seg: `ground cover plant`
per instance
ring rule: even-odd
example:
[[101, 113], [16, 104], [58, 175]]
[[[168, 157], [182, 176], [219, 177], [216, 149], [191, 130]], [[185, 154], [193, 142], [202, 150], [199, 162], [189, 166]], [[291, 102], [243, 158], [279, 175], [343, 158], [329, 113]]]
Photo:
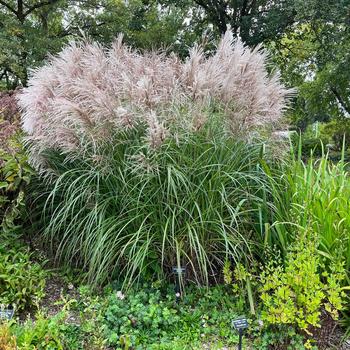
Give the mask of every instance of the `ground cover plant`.
[[[142, 289], [125, 294], [119, 292], [108, 297], [104, 320], [108, 343], [119, 348], [126, 348], [130, 347], [156, 349], [171, 349], [182, 344], [183, 348], [200, 348], [204, 343], [217, 348], [237, 344], [237, 334], [232, 331], [231, 323], [232, 317], [238, 317], [243, 310], [227, 289], [216, 287], [210, 290], [189, 288], [181, 304], [175, 304], [174, 289], [163, 290], [144, 285]], [[209, 314], [209, 305], [211, 310]]]
[[[48, 317], [43, 309], [36, 316], [35, 322], [28, 320], [21, 322], [7, 322], [0, 324], [0, 346], [7, 346], [11, 349], [27, 350], [32, 349], [58, 350], [63, 349], [85, 350], [124, 349], [201, 349], [205, 348], [220, 349], [225, 346], [233, 348], [237, 342], [237, 334], [232, 330], [231, 323], [232, 317], [236, 317], [243, 310], [241, 306], [225, 286], [201, 289], [189, 287], [181, 304], [176, 304], [173, 286], [152, 286], [148, 284], [136, 289], [130, 290], [127, 294], [109, 288], [99, 295], [92, 295], [88, 286], [80, 287], [74, 298], [63, 296], [60, 302], [62, 309], [55, 315]], [[74, 321], [69, 320], [73, 317]]]

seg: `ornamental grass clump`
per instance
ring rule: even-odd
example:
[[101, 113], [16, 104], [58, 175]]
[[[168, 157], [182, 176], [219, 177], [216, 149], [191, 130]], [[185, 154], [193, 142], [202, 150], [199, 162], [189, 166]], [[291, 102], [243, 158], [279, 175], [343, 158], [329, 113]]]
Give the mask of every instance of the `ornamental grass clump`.
[[71, 43], [57, 56], [50, 59], [45, 66], [34, 71], [27, 87], [18, 98], [23, 111], [23, 127], [31, 141], [31, 157], [34, 164], [44, 166], [40, 161], [41, 151], [52, 147], [66, 153], [84, 153], [86, 139], [94, 143], [107, 141], [117, 132], [123, 131], [141, 124], [146, 126], [147, 141], [150, 146], [157, 147], [168, 137], [180, 137], [185, 133], [196, 131], [212, 118], [213, 106], [222, 114], [224, 127], [236, 136], [247, 138], [253, 135], [261, 127], [272, 129], [280, 124], [287, 98], [293, 92], [280, 84], [278, 71], [269, 76], [266, 67], [266, 53], [259, 47], [252, 50], [244, 46], [240, 39], [234, 40], [229, 30], [220, 42], [215, 53], [207, 58], [200, 47], [195, 47], [186, 61], [182, 62], [177, 56], [154, 52], [142, 54], [129, 48], [122, 43], [122, 37], [118, 38], [111, 48], [107, 49], [95, 43]]
[[34, 73], [19, 99], [23, 112], [23, 126], [28, 135], [28, 146], [31, 163], [40, 171], [46, 191], [38, 198], [37, 207], [43, 210], [44, 236], [59, 260], [85, 267], [89, 281], [97, 284], [122, 276], [127, 284], [147, 275], [168, 276], [173, 265], [187, 265], [187, 278], [206, 284], [215, 279], [225, 260], [232, 258], [245, 262], [251, 258], [250, 250], [254, 248], [252, 228], [256, 224], [259, 205], [268, 205], [269, 183], [260, 166], [264, 148], [256, 142], [257, 135], [271, 131], [279, 125], [291, 91], [281, 85], [277, 74], [269, 75], [265, 67], [266, 54], [259, 47], [251, 51], [227, 31], [214, 54], [208, 57], [198, 47], [192, 50], [190, 57], [184, 62], [174, 55], [153, 52], [141, 54], [123, 45], [120, 37], [109, 50], [93, 43], [72, 44]]

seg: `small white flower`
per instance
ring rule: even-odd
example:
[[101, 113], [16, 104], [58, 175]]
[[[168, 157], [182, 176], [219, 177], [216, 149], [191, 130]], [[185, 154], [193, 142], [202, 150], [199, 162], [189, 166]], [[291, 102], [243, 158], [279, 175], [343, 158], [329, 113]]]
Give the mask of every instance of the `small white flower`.
[[70, 290], [74, 289], [74, 285], [71, 283], [68, 284], [68, 289]]
[[177, 298], [180, 298], [181, 294], [178, 292], [175, 294]]
[[259, 318], [258, 323], [259, 327], [263, 327], [264, 325], [263, 321], [260, 319]]
[[117, 291], [116, 296], [118, 299], [123, 300], [125, 299], [125, 295], [121, 292], [123, 291]]

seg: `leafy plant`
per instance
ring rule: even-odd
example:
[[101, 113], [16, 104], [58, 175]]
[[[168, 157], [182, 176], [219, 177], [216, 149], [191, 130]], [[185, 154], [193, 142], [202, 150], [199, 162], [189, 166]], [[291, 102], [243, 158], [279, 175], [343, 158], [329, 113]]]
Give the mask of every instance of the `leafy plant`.
[[270, 260], [260, 276], [261, 287], [260, 289], [262, 304], [262, 308], [261, 317], [266, 325], [289, 325], [293, 326], [309, 335], [312, 335], [312, 327], [320, 327], [321, 312], [324, 308], [335, 320], [338, 316], [338, 312], [343, 308], [345, 295], [341, 287], [342, 282], [345, 277], [345, 271], [341, 262], [335, 263], [332, 267], [330, 272], [327, 272], [317, 251], [319, 241], [317, 235], [307, 229], [299, 234], [297, 239], [291, 246], [286, 256], [285, 264], [280, 260]]
[[113, 295], [109, 300], [109, 305], [105, 315], [107, 327], [110, 331], [108, 337], [109, 343], [126, 349], [132, 346], [136, 346], [143, 343], [149, 343], [151, 339], [163, 338], [170, 335], [172, 329], [179, 321], [178, 311], [173, 307], [169, 307], [161, 301], [160, 295], [160, 291], [146, 292], [141, 291], [131, 297], [126, 301], [118, 295]]
[[7, 232], [16, 228], [19, 219], [23, 213], [25, 205], [24, 200], [25, 187], [30, 182], [30, 178], [33, 172], [27, 162], [27, 157], [23, 149], [21, 142], [21, 135], [19, 131], [20, 127], [18, 118], [19, 112], [13, 94], [9, 103], [6, 99], [0, 97], [0, 230]]
[[17, 345], [16, 350], [34, 350], [38, 349], [43, 350], [64, 350], [61, 340], [60, 327], [64, 319], [64, 314], [59, 314], [51, 318], [50, 319], [39, 313], [35, 321], [28, 320], [23, 324], [13, 324], [10, 329], [11, 333], [16, 340]]
[[5, 322], [1, 322], [0, 325], [0, 350], [17, 350], [16, 342], [16, 338], [11, 333], [11, 331], [9, 323]]
[[18, 220], [23, 214], [25, 206], [25, 186], [29, 184], [33, 171], [27, 163], [27, 158], [23, 151], [19, 149], [16, 153], [8, 153], [0, 149], [0, 211], [1, 229], [5, 232], [7, 232], [15, 229], [18, 224]]
[[46, 318], [41, 314], [39, 313], [35, 321], [28, 320], [21, 324], [12, 322], [10, 323], [0, 323], [0, 350], [62, 350], [64, 349], [60, 339], [61, 338], [60, 329], [64, 316], [62, 313], [59, 314], [51, 318]]
[[18, 311], [33, 306], [37, 306], [37, 304], [44, 295], [45, 279], [46, 274], [40, 265], [31, 260], [28, 251], [14, 247], [10, 244], [0, 240], [0, 304], [6, 305], [11, 304], [15, 306]]
[[[294, 327], [290, 326], [282, 325], [277, 325], [269, 329], [265, 329], [258, 334], [256, 336], [254, 340], [254, 349], [261, 350], [305, 350], [309, 348], [307, 344], [305, 347], [305, 337], [297, 332]], [[316, 347], [312, 347], [312, 349], [316, 350]]]
[[144, 285], [142, 289], [135, 291], [131, 290], [127, 294], [113, 293], [108, 299], [104, 320], [107, 338], [109, 343], [121, 349], [174, 349], [181, 348], [185, 349], [202, 348], [204, 344], [213, 344], [210, 348], [215, 348], [214, 343], [219, 348], [220, 344], [231, 345], [236, 343], [238, 337], [232, 332], [231, 321], [242, 310], [237, 307], [236, 302], [223, 287], [215, 287], [208, 289], [196, 289], [189, 287], [180, 305], [176, 305], [174, 292], [167, 290], [162, 294], [160, 290]]
[[107, 300], [104, 296], [93, 294], [89, 286], [81, 286], [79, 289], [79, 294], [77, 299], [63, 299], [64, 303], [64, 311], [68, 314], [72, 312], [74, 314], [79, 315], [79, 322], [73, 323], [65, 323], [60, 326], [62, 341], [64, 348], [79, 350], [102, 350], [106, 348], [105, 332], [103, 322], [103, 315], [106, 308]]

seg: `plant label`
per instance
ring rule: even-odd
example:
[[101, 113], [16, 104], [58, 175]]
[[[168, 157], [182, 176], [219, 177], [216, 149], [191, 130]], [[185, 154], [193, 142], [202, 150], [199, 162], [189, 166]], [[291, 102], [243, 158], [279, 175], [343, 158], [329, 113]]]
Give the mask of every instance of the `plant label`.
[[180, 275], [184, 275], [186, 270], [184, 267], [173, 267], [173, 270], [172, 268], [173, 273]]
[[237, 330], [242, 330], [248, 328], [248, 323], [247, 319], [242, 317], [242, 318], [237, 319], [232, 321], [232, 323], [233, 327]]
[[14, 313], [14, 309], [0, 309], [0, 320], [11, 320], [13, 317]]

